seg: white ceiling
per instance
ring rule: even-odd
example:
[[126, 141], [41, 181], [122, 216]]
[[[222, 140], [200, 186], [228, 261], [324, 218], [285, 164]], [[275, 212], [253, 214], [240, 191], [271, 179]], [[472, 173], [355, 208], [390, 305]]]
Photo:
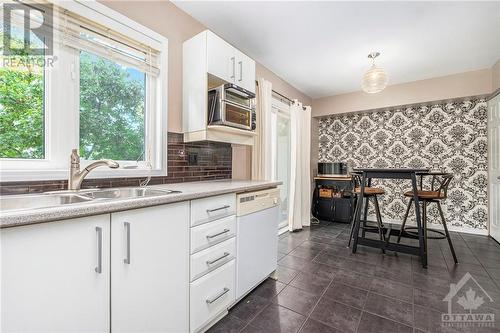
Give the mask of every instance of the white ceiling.
[[370, 65], [366, 55], [372, 50], [382, 52], [377, 62], [389, 73], [389, 85], [491, 67], [500, 57], [500, 2], [315, 2], [301, 1], [297, 2], [207, 1], [173, 1], [177, 6], [300, 90], [313, 98], [360, 90], [360, 78]]

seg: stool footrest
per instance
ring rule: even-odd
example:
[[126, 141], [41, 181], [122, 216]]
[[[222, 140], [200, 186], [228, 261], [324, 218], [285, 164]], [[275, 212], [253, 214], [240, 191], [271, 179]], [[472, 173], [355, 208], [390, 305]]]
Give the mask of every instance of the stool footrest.
[[[428, 228], [427, 229], [428, 234], [429, 232], [434, 233], [440, 235], [438, 236], [431, 236], [427, 235], [427, 239], [446, 239], [446, 234], [442, 231], [434, 229]], [[403, 231], [403, 232], [407, 234], [418, 238], [418, 231], [410, 231], [413, 230], [418, 230], [417, 227], [405, 227]]]

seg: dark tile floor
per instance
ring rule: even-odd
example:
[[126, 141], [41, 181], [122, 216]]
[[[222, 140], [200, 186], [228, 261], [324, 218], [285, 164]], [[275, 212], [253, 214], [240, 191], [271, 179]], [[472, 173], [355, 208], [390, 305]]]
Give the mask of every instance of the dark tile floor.
[[[209, 332], [256, 332], [263, 333], [286, 332], [317, 333], [330, 332], [334, 333], [369, 332], [384, 333], [411, 332], [415, 333], [448, 332], [500, 332], [500, 245], [489, 237], [453, 233], [452, 237], [459, 261], [458, 265], [454, 264], [446, 240], [430, 240], [429, 245], [429, 269], [423, 269], [417, 257], [389, 252], [383, 256], [380, 250], [359, 246], [355, 255], [346, 246], [349, 233], [348, 225], [324, 223], [299, 232], [287, 233], [281, 236], [279, 242], [277, 281], [268, 279], [232, 308], [227, 316], [211, 328]], [[457, 283], [468, 271], [495, 301], [481, 307], [482, 313], [495, 313], [495, 327], [441, 327], [441, 313], [447, 312], [447, 303], [442, 300], [449, 291], [450, 283]]]

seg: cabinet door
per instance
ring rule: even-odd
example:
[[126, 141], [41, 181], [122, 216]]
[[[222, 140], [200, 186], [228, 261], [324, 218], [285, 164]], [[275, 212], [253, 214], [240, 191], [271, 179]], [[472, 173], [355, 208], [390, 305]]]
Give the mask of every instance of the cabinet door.
[[236, 65], [235, 50], [232, 46], [216, 35], [209, 31], [207, 31], [207, 72], [233, 84], [236, 76]]
[[335, 198], [334, 200], [333, 198], [334, 210], [333, 220], [337, 222], [340, 222], [349, 223], [351, 219], [351, 215], [352, 209], [351, 204], [351, 200], [347, 198]]
[[91, 217], [11, 228], [1, 230], [1, 257], [2, 261], [1, 274], [1, 332], [109, 332], [109, 249], [110, 225], [109, 214]]
[[235, 84], [245, 89], [255, 93], [256, 88], [255, 79], [255, 61], [241, 52], [235, 49], [236, 55], [236, 71]]
[[111, 221], [112, 238], [111, 243], [111, 286], [112, 332], [187, 332], [189, 327], [189, 302], [189, 202], [180, 203], [121, 212], [112, 214]]

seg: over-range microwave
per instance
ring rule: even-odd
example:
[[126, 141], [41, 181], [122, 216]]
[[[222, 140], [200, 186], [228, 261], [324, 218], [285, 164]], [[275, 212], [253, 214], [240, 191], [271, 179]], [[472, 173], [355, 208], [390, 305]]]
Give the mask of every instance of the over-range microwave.
[[255, 99], [255, 94], [236, 85], [229, 83], [210, 89], [208, 92], [208, 125], [222, 125], [251, 131], [255, 130], [256, 126]]

